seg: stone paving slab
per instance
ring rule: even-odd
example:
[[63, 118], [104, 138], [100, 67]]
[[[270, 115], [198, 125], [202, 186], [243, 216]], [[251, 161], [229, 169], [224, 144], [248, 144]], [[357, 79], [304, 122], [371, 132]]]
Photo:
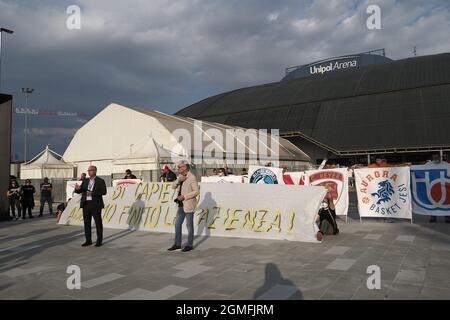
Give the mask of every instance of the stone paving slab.
[[[406, 221], [387, 223], [373, 219], [364, 219], [362, 225], [352, 212], [348, 223], [338, 221], [341, 232], [338, 236], [326, 236], [321, 244], [268, 240], [230, 238], [196, 237], [194, 250], [187, 253], [166, 251], [173, 244], [173, 234], [156, 233], [126, 230], [105, 229], [104, 246], [100, 248], [79, 246], [84, 240], [82, 228], [56, 225], [53, 217], [36, 218], [32, 220], [0, 222], [0, 299], [215, 299], [219, 300], [244, 299], [450, 299], [450, 281], [447, 275], [450, 265], [450, 225], [442, 223], [429, 224], [425, 218], [415, 216], [413, 225]], [[366, 272], [369, 265], [380, 266], [382, 289], [369, 291], [366, 284], [369, 276]], [[66, 271], [69, 265], [78, 265], [81, 271], [81, 290], [69, 290], [66, 285], [69, 275]]]
[[357, 261], [354, 259], [344, 259], [338, 258], [336, 259], [325, 268], [329, 269], [336, 270], [346, 271], [351, 268], [351, 266]]
[[104, 284], [118, 279], [123, 277], [125, 276], [118, 274], [114, 273], [110, 273], [103, 276], [86, 281], [82, 282], [82, 287], [87, 288], [92, 288], [96, 286]]

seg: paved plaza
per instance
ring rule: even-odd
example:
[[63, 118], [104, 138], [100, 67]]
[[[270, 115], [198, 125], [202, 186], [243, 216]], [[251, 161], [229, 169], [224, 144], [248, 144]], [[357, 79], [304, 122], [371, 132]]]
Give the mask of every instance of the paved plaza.
[[[364, 220], [361, 225], [355, 209], [352, 205], [348, 224], [340, 220], [341, 233], [337, 236], [327, 236], [322, 244], [267, 240], [209, 237], [200, 237], [195, 240], [195, 250], [187, 253], [165, 251], [173, 242], [173, 235], [138, 231], [105, 229], [104, 247], [80, 247], [84, 239], [82, 227], [56, 225], [54, 218], [47, 217], [0, 223], [0, 299], [264, 299], [450, 299], [450, 279], [447, 274], [450, 267], [450, 224], [444, 224], [441, 217], [438, 224], [430, 224], [426, 217], [416, 217], [413, 225], [406, 221], [385, 222]], [[371, 265], [378, 265], [381, 271], [381, 288], [372, 290], [367, 289], [367, 268]], [[67, 269], [70, 265], [79, 266], [81, 271], [81, 289], [69, 290], [66, 284], [68, 276]]]

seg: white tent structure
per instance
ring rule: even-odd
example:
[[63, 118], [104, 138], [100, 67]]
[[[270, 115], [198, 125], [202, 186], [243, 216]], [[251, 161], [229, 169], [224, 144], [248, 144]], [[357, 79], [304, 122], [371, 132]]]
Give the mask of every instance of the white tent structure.
[[[262, 156], [258, 149], [265, 146], [272, 151], [277, 150], [277, 160], [297, 162], [297, 164], [308, 165], [310, 160], [308, 156], [287, 140], [259, 132], [254, 135], [254, 142], [233, 133], [235, 129], [244, 131], [244, 129], [208, 122], [200, 122], [193, 119], [170, 115], [147, 109], [122, 106], [114, 103], [108, 106], [77, 131], [63, 156], [65, 160], [76, 165], [78, 173], [85, 172], [90, 165], [97, 165], [97, 174], [101, 176], [108, 176], [122, 174], [128, 169], [137, 172], [159, 170], [162, 163], [173, 163], [181, 159], [185, 159], [196, 165], [204, 168], [222, 166], [229, 160], [240, 156], [246, 159], [246, 164], [260, 164], [271, 162], [276, 166], [273, 155]], [[233, 148], [224, 147], [225, 140], [234, 146]], [[210, 156], [205, 156], [205, 151], [212, 151]], [[200, 159], [194, 155], [200, 155]]]
[[72, 179], [74, 176], [74, 165], [67, 163], [63, 160], [61, 155], [58, 154], [47, 146], [46, 148], [35, 157], [31, 160], [24, 164], [21, 164], [20, 169], [20, 179], [42, 179], [46, 177], [50, 179]]

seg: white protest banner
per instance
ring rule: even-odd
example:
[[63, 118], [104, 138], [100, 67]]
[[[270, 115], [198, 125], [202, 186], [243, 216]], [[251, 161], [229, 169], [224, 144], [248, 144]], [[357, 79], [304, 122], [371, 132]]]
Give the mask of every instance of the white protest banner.
[[450, 216], [450, 164], [445, 162], [435, 163], [430, 162], [429, 164], [418, 166], [411, 166], [410, 170], [411, 174], [412, 209], [414, 213], [424, 215], [446, 216]]
[[249, 168], [249, 183], [254, 184], [258, 183], [259, 184], [284, 184], [283, 177], [283, 168], [268, 167], [256, 166], [251, 165]]
[[355, 176], [358, 201], [358, 205], [360, 217], [372, 217], [395, 218], [412, 219], [410, 187], [410, 172], [408, 167], [388, 167], [386, 168], [375, 168], [355, 169]]
[[76, 183], [77, 184], [81, 184], [81, 181], [67, 181], [66, 184], [66, 203], [70, 199], [74, 197], [79, 196], [79, 195], [74, 193]]
[[283, 174], [283, 178], [284, 184], [289, 185], [307, 185], [309, 184], [308, 177], [306, 173], [307, 172], [287, 172]]
[[243, 176], [234, 175], [220, 176], [216, 176], [210, 176], [206, 177], [206, 176], [201, 177], [201, 182], [223, 183], [243, 183]]
[[113, 187], [117, 186], [133, 184], [137, 184], [143, 181], [139, 179], [117, 179], [112, 181], [112, 185]]
[[[315, 220], [320, 204], [326, 193], [325, 189], [321, 187], [276, 186], [248, 184], [208, 183], [200, 183], [200, 197], [194, 219], [195, 232], [199, 235], [221, 236], [268, 239], [282, 239], [297, 241], [317, 242], [315, 235], [317, 231]], [[107, 228], [126, 229], [132, 228], [146, 231], [165, 232], [174, 233], [174, 226], [176, 214], [178, 208], [174, 200], [177, 195], [177, 190], [171, 189], [170, 183], [142, 183], [133, 185], [113, 187], [108, 188], [108, 194], [104, 197], [105, 207], [102, 212], [103, 224]], [[79, 208], [79, 198], [74, 198], [69, 203], [62, 215], [59, 224], [83, 226], [83, 210]]]
[[344, 216], [348, 215], [349, 202], [348, 179], [348, 172], [347, 168], [335, 168], [337, 169], [314, 170], [306, 171], [308, 178], [309, 185], [314, 186], [322, 186], [327, 188], [331, 188], [331, 192], [334, 202], [336, 209], [336, 215]]

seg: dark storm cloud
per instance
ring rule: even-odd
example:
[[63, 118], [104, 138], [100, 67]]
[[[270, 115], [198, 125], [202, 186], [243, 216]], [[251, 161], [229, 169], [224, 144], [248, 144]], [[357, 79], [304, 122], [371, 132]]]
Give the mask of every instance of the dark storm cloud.
[[[286, 67], [303, 64], [328, 57], [386, 47], [388, 57], [398, 59], [411, 56], [414, 45], [420, 55], [449, 51], [450, 11], [449, 1], [406, 1], [384, 0], [380, 1], [332, 0], [301, 1], [243, 0], [183, 0], [179, 1], [155, 0], [113, 1], [109, 0], [51, 1], [12, 1], [0, 0], [0, 25], [16, 30], [14, 36], [4, 35], [3, 91], [13, 93], [15, 106], [24, 106], [24, 99], [19, 94], [21, 86], [36, 88], [29, 105], [37, 108], [85, 112], [91, 116], [111, 102], [152, 108], [171, 113], [196, 101], [221, 92], [255, 84], [277, 81], [282, 78]], [[35, 117], [31, 120], [32, 133], [30, 151], [34, 155], [48, 143], [62, 154], [74, 131], [83, 123], [70, 118]], [[78, 4], [82, 11], [82, 30], [71, 31], [65, 27], [67, 5]], [[366, 9], [369, 4], [380, 5], [382, 17], [382, 30], [370, 31], [366, 28]], [[14, 116], [14, 153], [23, 154], [23, 116]]]

